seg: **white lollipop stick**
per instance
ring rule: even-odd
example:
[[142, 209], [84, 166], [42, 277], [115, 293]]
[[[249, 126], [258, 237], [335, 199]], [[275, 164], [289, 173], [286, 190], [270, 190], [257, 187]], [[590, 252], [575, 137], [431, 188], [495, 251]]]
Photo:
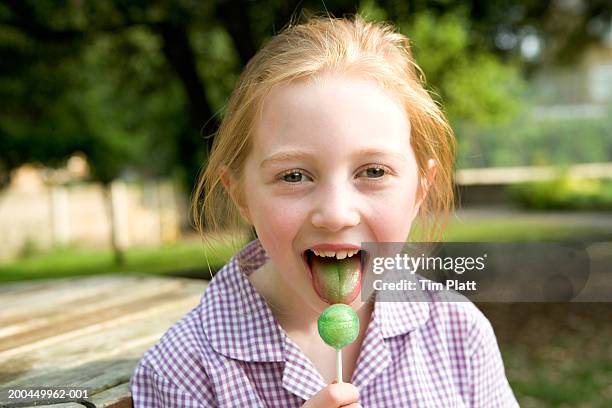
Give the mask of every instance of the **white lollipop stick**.
[[343, 383], [342, 374], [342, 356], [341, 349], [336, 349], [336, 361], [337, 381], [339, 383]]

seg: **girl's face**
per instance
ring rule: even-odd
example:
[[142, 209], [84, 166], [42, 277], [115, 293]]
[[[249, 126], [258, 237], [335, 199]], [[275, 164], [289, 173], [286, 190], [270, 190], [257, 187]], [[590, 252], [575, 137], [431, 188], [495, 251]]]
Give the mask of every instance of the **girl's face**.
[[[352, 77], [325, 75], [316, 80], [276, 86], [268, 96], [255, 133], [251, 151], [245, 163], [240, 206], [242, 213], [254, 226], [276, 272], [295, 293], [278, 294], [292, 297], [299, 296], [304, 303], [319, 313], [329, 305], [319, 298], [313, 287], [309, 268], [304, 259], [304, 251], [320, 244], [351, 244], [358, 247], [364, 242], [402, 242], [406, 240], [421, 201], [417, 201], [417, 164], [410, 143], [410, 123], [401, 105], [374, 82]], [[357, 309], [363, 305], [359, 296], [350, 305]]]

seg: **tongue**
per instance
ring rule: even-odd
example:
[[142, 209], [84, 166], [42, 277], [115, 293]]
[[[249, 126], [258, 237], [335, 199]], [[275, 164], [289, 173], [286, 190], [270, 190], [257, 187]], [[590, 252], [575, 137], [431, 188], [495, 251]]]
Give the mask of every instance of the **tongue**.
[[341, 303], [350, 304], [355, 298], [359, 292], [361, 284], [361, 269], [360, 256], [357, 254], [351, 257], [339, 260], [334, 257], [321, 257], [312, 255], [311, 260], [311, 266], [314, 288], [321, 299], [330, 304]]

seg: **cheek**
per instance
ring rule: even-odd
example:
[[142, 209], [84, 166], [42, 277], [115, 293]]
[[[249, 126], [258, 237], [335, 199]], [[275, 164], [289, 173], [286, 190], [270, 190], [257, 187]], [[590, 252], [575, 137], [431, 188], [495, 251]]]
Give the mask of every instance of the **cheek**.
[[263, 194], [252, 201], [253, 204], [252, 209], [253, 221], [260, 239], [270, 245], [268, 248], [282, 248], [292, 244], [293, 240], [304, 221], [306, 210], [303, 203], [296, 200], [291, 200], [284, 198], [274, 197], [268, 194]]
[[415, 208], [416, 196], [416, 190], [414, 185], [410, 182], [400, 183], [398, 188], [394, 189], [386, 196], [384, 200], [378, 202], [377, 208], [372, 213], [372, 223], [377, 240], [383, 242], [401, 242], [407, 239], [411, 227]]

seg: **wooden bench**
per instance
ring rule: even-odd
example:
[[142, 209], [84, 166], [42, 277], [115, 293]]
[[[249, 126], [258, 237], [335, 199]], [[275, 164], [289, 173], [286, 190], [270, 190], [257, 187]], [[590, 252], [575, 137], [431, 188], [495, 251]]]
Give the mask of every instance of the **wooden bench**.
[[[134, 367], [144, 352], [156, 342], [170, 326], [198, 304], [206, 286], [207, 281], [125, 274], [14, 283], [0, 285], [0, 389], [35, 386], [88, 388], [92, 394], [87, 402], [68, 402], [46, 406], [58, 408], [99, 407], [132, 407], [129, 383]], [[34, 406], [39, 404], [16, 405], [1, 395], [0, 406]]]

